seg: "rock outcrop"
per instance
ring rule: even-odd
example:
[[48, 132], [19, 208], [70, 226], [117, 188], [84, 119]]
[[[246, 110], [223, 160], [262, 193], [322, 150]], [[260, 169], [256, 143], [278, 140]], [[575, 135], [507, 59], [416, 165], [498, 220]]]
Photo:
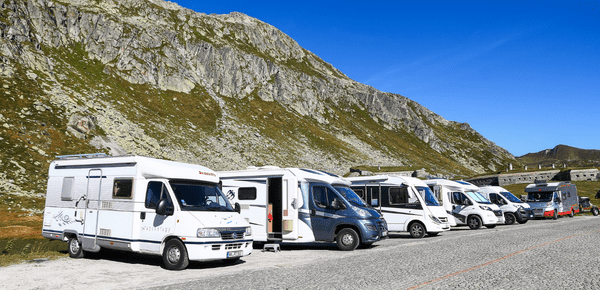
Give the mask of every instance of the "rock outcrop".
[[[71, 151], [93, 150], [116, 154], [140, 154], [206, 165], [215, 169], [238, 169], [250, 165], [267, 164], [318, 168], [344, 174], [354, 164], [374, 164], [384, 166], [420, 166], [443, 173], [467, 174], [495, 171], [504, 164], [515, 161], [511, 154], [483, 137], [468, 125], [447, 120], [405, 97], [380, 91], [352, 80], [271, 25], [237, 12], [224, 15], [208, 15], [183, 8], [174, 3], [157, 0], [92, 1], [88, 0], [0, 0], [0, 80], [3, 87], [2, 99], [7, 105], [0, 110], [4, 127], [0, 132], [2, 146], [34, 146], [43, 152], [8, 150], [1, 157], [27, 164], [31, 161], [47, 163], [54, 155], [84, 153]], [[13, 166], [2, 170], [11, 177], [19, 175]]]

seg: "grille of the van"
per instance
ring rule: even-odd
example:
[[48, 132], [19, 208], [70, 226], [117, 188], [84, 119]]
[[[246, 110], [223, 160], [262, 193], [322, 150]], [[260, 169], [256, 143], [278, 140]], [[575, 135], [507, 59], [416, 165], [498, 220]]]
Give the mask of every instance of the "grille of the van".
[[226, 244], [225, 246], [225, 250], [230, 250], [241, 249], [243, 244], [244, 243], [235, 243], [231, 244]]
[[235, 232], [221, 232], [221, 238], [224, 240], [232, 240], [243, 239], [245, 231], [237, 231]]
[[493, 211], [496, 216], [502, 216], [503, 214], [501, 210], [497, 211]]
[[438, 217], [439, 220], [444, 223], [448, 222], [448, 218], [446, 217]]

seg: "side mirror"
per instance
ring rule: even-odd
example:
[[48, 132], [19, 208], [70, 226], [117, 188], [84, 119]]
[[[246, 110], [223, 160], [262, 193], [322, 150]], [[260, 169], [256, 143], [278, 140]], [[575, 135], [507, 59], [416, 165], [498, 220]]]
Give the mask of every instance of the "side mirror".
[[469, 199], [466, 199], [463, 201], [463, 205], [468, 206], [472, 205]]
[[241, 213], [241, 207], [239, 203], [237, 201], [234, 206], [236, 212], [239, 214]]
[[334, 198], [331, 204], [331, 207], [336, 210], [339, 210], [344, 208], [344, 206], [342, 202], [337, 198]]
[[161, 199], [158, 204], [156, 209], [156, 213], [159, 215], [172, 215], [173, 213], [173, 209], [171, 208], [169, 208], [168, 201], [165, 199]]

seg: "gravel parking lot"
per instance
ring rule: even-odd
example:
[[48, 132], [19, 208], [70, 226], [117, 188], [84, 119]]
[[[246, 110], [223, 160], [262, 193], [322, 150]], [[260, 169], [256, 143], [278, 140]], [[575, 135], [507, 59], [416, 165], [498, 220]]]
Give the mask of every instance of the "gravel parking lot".
[[0, 269], [0, 278], [7, 289], [71, 289], [81, 287], [92, 289], [148, 288], [163, 289], [262, 289], [266, 288], [289, 289], [346, 289], [350, 288], [439, 289], [457, 288], [466, 289], [506, 289], [517, 288], [538, 289], [561, 288], [600, 289], [600, 265], [597, 260], [600, 255], [600, 218], [591, 216], [577, 216], [573, 218], [564, 217], [557, 220], [534, 220], [522, 225], [500, 226], [493, 229], [470, 230], [466, 227], [461, 227], [434, 237], [413, 240], [408, 234], [396, 234], [368, 249], [358, 249], [352, 252], [341, 252], [332, 244], [319, 244], [283, 246], [280, 253], [265, 252], [255, 249], [252, 255], [233, 265], [225, 265], [219, 262], [203, 263], [192, 262], [186, 271], [169, 271], [160, 267], [162, 258], [115, 251], [104, 251], [84, 259], [64, 259], [39, 263], [26, 263]]

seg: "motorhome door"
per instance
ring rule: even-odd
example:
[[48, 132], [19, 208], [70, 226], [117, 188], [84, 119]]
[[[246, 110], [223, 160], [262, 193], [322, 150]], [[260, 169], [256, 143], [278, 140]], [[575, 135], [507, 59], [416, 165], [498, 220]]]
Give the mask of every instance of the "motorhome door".
[[102, 187], [102, 181], [107, 177], [102, 174], [102, 169], [89, 169], [87, 177], [86, 175], [87, 180], [86, 195], [84, 217], [83, 231], [82, 248], [86, 250], [93, 251], [98, 250], [97, 242], [98, 230], [98, 225], [100, 202], [100, 194]]
[[294, 240], [298, 239], [299, 235], [298, 214], [298, 210], [301, 205], [301, 199], [299, 195], [299, 191], [297, 179], [291, 178], [293, 179], [282, 179], [282, 238], [285, 240]]
[[[282, 204], [284, 198], [283, 181], [282, 177], [272, 177], [267, 179], [267, 214], [266, 219], [268, 239], [275, 240], [281, 240], [283, 235], [283, 208]], [[285, 193], [287, 194], [287, 189]]]

